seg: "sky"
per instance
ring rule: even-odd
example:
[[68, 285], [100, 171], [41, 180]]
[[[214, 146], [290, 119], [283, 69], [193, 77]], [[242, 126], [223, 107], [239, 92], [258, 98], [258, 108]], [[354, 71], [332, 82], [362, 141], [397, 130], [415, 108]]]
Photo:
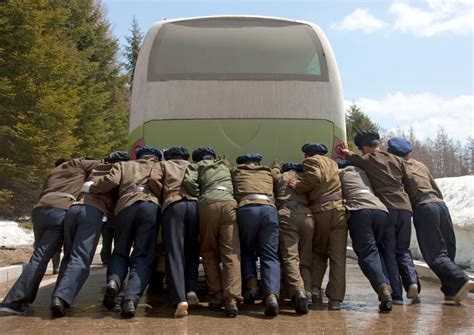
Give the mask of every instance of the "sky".
[[468, 136], [474, 137], [474, 93], [473, 89], [474, 73], [474, 0], [468, 0], [378, 0], [357, 1], [351, 0], [248, 1], [210, 0], [182, 1], [142, 0], [102, 0], [114, 34], [124, 46], [126, 37], [130, 35], [131, 20], [135, 16], [142, 31], [146, 32], [155, 22], [166, 19], [214, 15], [260, 15], [310, 21], [321, 27], [330, 41], [336, 57], [342, 82], [344, 98], [346, 106], [354, 102], [386, 131], [413, 128], [418, 138], [435, 137], [441, 125], [450, 136], [464, 144]]

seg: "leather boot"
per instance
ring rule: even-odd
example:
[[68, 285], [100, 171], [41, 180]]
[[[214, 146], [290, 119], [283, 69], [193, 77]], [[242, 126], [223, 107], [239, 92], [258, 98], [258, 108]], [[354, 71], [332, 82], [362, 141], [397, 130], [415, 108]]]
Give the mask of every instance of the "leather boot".
[[308, 312], [308, 307], [307, 298], [305, 293], [301, 291], [299, 291], [293, 295], [291, 299], [292, 303], [295, 308], [295, 312], [298, 314], [307, 314]]
[[277, 298], [275, 294], [271, 293], [266, 296], [265, 301], [265, 308], [264, 312], [265, 316], [271, 316], [273, 317], [278, 315], [279, 310]]
[[311, 293], [312, 297], [312, 304], [313, 304], [315, 308], [320, 309], [323, 307], [323, 293], [321, 288], [316, 287], [312, 287]]
[[53, 297], [52, 299], [51, 310], [52, 316], [55, 318], [63, 317], [66, 316], [65, 309], [65, 303], [62, 298], [57, 297]]
[[119, 291], [117, 282], [114, 280], [110, 280], [107, 285], [104, 296], [103, 301], [103, 306], [108, 309], [110, 310], [115, 308], [116, 302], [116, 298], [118, 291]]
[[258, 283], [256, 277], [252, 277], [247, 280], [246, 285], [247, 290], [244, 296], [244, 304], [250, 304], [250, 305], [254, 304], [256, 299], [257, 299], [258, 293]]
[[135, 311], [136, 309], [133, 300], [128, 299], [123, 301], [121, 307], [121, 316], [124, 318], [133, 318], [135, 315]]
[[380, 285], [377, 289], [378, 296], [380, 301], [379, 308], [380, 312], [390, 312], [392, 309], [392, 300], [391, 295], [392, 291], [390, 285], [386, 283]]
[[225, 306], [225, 316], [230, 317], [236, 317], [238, 313], [237, 301], [235, 298], [231, 297], [231, 298], [226, 299]]

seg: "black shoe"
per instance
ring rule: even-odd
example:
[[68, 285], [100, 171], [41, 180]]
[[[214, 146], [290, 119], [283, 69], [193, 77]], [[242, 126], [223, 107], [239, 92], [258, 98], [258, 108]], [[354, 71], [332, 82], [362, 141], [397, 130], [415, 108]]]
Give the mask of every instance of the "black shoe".
[[225, 316], [230, 317], [232, 318], [237, 316], [238, 312], [237, 301], [235, 298], [228, 298], [225, 304]]
[[256, 278], [252, 277], [247, 280], [246, 287], [246, 291], [244, 295], [244, 304], [246, 304], [253, 305], [258, 296], [258, 282]]
[[53, 297], [52, 299], [52, 303], [50, 309], [51, 309], [52, 317], [57, 318], [66, 316], [65, 308], [65, 304], [64, 300], [58, 297]]
[[128, 299], [130, 300], [125, 300], [122, 302], [121, 311], [121, 316], [124, 318], [133, 318], [135, 315], [135, 311], [136, 309], [133, 300]]
[[299, 314], [307, 314], [308, 312], [308, 304], [306, 295], [302, 292], [301, 291], [294, 294], [291, 299], [294, 307], [295, 307], [295, 312]]
[[108, 309], [110, 310], [115, 308], [116, 304], [116, 299], [118, 291], [118, 285], [116, 281], [114, 280], [110, 280], [107, 285], [104, 296], [103, 301], [103, 306]]
[[208, 306], [210, 310], [216, 311], [220, 311], [223, 306], [223, 302], [222, 298], [220, 294], [219, 294], [210, 298], [209, 301]]
[[270, 292], [265, 299], [265, 308], [264, 312], [265, 316], [269, 316], [274, 317], [278, 315], [279, 310], [277, 298], [275, 294], [271, 293]]
[[12, 314], [21, 314], [25, 312], [25, 309], [21, 303], [0, 303], [0, 312], [4, 312]]

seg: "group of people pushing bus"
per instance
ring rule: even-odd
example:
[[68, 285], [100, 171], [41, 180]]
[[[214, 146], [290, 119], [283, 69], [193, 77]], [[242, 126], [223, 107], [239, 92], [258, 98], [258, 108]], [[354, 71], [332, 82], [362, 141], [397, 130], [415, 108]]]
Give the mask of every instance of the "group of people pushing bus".
[[[191, 156], [185, 147], [173, 147], [163, 152], [147, 145], [138, 150], [134, 161], [126, 152], [112, 152], [103, 160], [84, 158], [61, 161], [49, 174], [32, 216], [36, 242], [32, 257], [0, 306], [0, 310], [20, 314], [34, 300], [49, 261], [63, 244], [64, 255], [52, 297], [51, 309], [53, 317], [65, 316], [87, 278], [103, 226], [113, 216], [114, 232], [114, 249], [107, 266], [107, 284], [103, 300], [106, 309], [115, 309], [119, 292], [124, 291], [120, 306], [122, 318], [132, 318], [154, 270], [157, 232], [160, 225], [164, 248], [166, 281], [176, 318], [186, 316], [190, 305], [199, 304], [197, 289], [199, 259], [201, 255], [208, 289], [208, 305], [210, 310], [223, 310], [227, 317], [236, 317], [239, 303], [252, 304], [261, 297], [266, 317], [279, 314], [279, 299], [290, 298], [296, 313], [305, 315], [313, 307], [322, 308], [325, 294], [329, 310], [339, 310], [345, 295], [347, 229], [361, 269], [378, 296], [380, 312], [390, 312], [393, 304], [403, 304], [403, 289], [411, 302], [418, 302], [421, 288], [409, 248], [412, 216], [423, 258], [441, 280], [441, 289], [447, 301], [460, 303], [474, 286], [474, 282], [454, 263], [455, 239], [449, 212], [431, 174], [423, 164], [409, 157], [412, 147], [408, 141], [396, 137], [388, 141], [388, 153], [381, 150], [378, 133], [370, 131], [357, 134], [355, 143], [363, 155], [352, 154], [344, 144], [337, 149], [347, 160], [337, 162], [325, 156], [329, 152], [324, 144], [303, 144], [303, 164], [274, 162], [272, 167], [263, 166], [261, 154], [245, 154], [238, 157], [233, 168], [210, 147], [197, 148]], [[322, 286], [329, 260], [329, 280], [324, 290]], [[287, 297], [280, 294], [281, 278], [284, 284]], [[260, 285], [258, 280], [256, 258], [260, 261]]]

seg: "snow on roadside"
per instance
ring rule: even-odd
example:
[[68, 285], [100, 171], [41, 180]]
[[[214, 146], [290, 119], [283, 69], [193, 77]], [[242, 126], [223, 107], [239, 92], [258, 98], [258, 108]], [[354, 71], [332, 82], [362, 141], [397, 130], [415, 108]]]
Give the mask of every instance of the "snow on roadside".
[[[453, 177], [436, 179], [437, 184], [441, 190], [446, 204], [450, 211], [456, 237], [456, 244], [457, 248], [455, 262], [463, 267], [469, 267], [474, 270], [474, 176], [463, 176], [461, 177]], [[422, 259], [416, 239], [416, 234], [413, 227], [412, 239], [410, 248], [416, 258]]]
[[33, 231], [28, 229], [20, 228], [17, 223], [13, 221], [8, 221], [0, 220], [0, 246], [11, 247], [21, 246], [28, 245], [32, 245], [34, 241]]

